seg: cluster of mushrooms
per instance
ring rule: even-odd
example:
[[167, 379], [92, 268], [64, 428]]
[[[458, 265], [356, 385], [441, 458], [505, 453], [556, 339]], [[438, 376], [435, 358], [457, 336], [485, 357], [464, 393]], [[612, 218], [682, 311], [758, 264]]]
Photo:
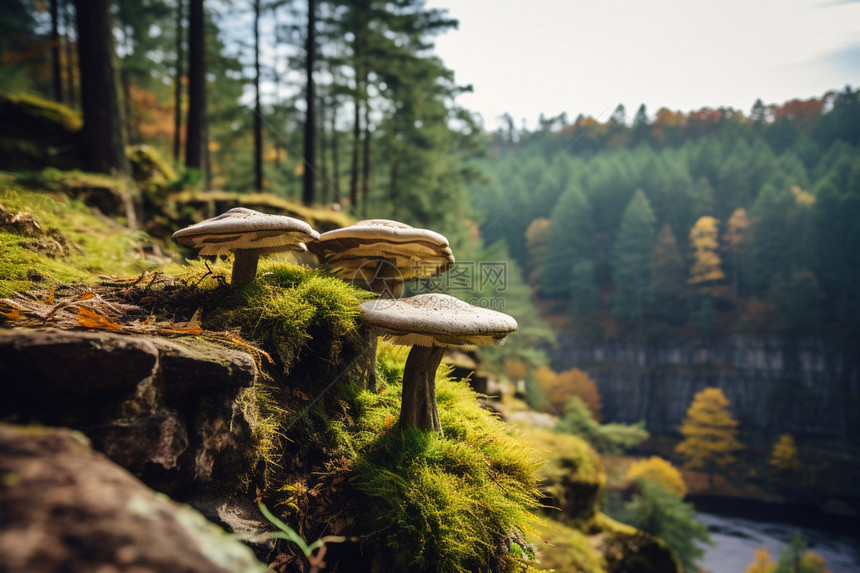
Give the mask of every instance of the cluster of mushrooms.
[[173, 237], [179, 244], [199, 249], [199, 255], [235, 255], [231, 283], [234, 287], [248, 284], [254, 280], [259, 257], [285, 251], [312, 252], [333, 275], [359, 285], [381, 296], [360, 305], [363, 321], [362, 333], [368, 345], [366, 368], [367, 388], [375, 390], [376, 341], [379, 335], [398, 345], [412, 346], [404, 370], [400, 427], [442, 432], [436, 399], [435, 374], [447, 347], [501, 344], [517, 327], [516, 321], [506, 314], [474, 306], [447, 294], [429, 293], [400, 299], [404, 282], [433, 276], [445, 272], [454, 265], [455, 260], [446, 238], [440, 234], [386, 219], [363, 220], [353, 225], [320, 234], [304, 222], [290, 217], [266, 214], [244, 208], [234, 208], [218, 216], [177, 231]]

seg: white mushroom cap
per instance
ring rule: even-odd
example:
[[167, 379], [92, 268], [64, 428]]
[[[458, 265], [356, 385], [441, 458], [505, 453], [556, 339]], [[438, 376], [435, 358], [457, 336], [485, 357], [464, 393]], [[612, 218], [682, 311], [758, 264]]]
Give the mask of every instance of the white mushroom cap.
[[221, 255], [240, 250], [249, 250], [267, 254], [284, 251], [306, 251], [304, 242], [319, 239], [319, 233], [303, 221], [290, 217], [266, 214], [242, 207], [231, 209], [223, 214], [179, 230], [172, 235], [179, 244], [201, 249], [199, 255]]
[[447, 294], [429, 293], [402, 299], [375, 299], [361, 304], [362, 317], [365, 323], [396, 344], [411, 346], [449, 346], [472, 345], [488, 346], [501, 344], [506, 336], [517, 329], [516, 320], [507, 314], [474, 306]]
[[346, 279], [361, 278], [367, 280], [373, 275], [375, 267], [366, 263], [373, 260], [383, 259], [397, 267], [401, 280], [405, 281], [417, 278], [424, 278], [447, 271], [455, 261], [447, 239], [441, 234], [425, 229], [417, 229], [400, 222], [384, 219], [372, 219], [358, 222], [354, 225], [320, 234], [320, 239], [309, 248], [328, 264], [334, 274]]

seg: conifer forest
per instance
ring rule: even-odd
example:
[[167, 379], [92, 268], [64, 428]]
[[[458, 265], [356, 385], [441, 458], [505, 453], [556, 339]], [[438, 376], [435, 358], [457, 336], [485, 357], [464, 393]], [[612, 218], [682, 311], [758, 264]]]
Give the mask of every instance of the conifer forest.
[[[436, 50], [440, 39], [473, 32], [440, 0], [6, 0], [0, 3], [0, 571], [461, 572], [847, 573], [860, 568], [860, 232], [860, 88], [846, 82], [773, 102], [756, 94], [748, 107], [704, 105], [684, 110], [610, 102], [609, 113], [564, 112], [523, 119], [515, 109], [493, 118], [467, 106], [479, 89]], [[516, 62], [504, 62], [511, 84], [518, 82]]]

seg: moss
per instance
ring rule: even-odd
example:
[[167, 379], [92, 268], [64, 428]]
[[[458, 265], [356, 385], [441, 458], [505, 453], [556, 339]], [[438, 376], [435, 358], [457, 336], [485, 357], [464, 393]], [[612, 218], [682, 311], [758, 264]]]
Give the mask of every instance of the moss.
[[8, 136], [35, 141], [48, 141], [56, 143], [65, 142], [69, 136], [79, 132], [83, 124], [80, 116], [67, 107], [51, 101], [28, 95], [13, 95], [0, 93], [0, 121], [4, 126], [4, 131]]
[[33, 282], [52, 284], [78, 282], [93, 284], [98, 281], [98, 274], [135, 274], [155, 268], [158, 263], [141, 255], [141, 246], [151, 240], [144, 233], [130, 232], [118, 224], [97, 214], [83, 203], [58, 195], [54, 197], [9, 185], [6, 180], [0, 182], [0, 202], [7, 211], [24, 211], [33, 215], [43, 232], [43, 236], [32, 238], [16, 234], [8, 229], [0, 230], [0, 294], [5, 295], [12, 291], [26, 290]]
[[522, 428], [524, 440], [546, 456], [546, 463], [541, 467], [540, 474], [543, 489], [548, 497], [547, 503], [561, 511], [559, 518], [571, 524], [583, 524], [594, 516], [606, 484], [606, 476], [602, 462], [597, 453], [583, 440], [575, 435], [559, 433], [545, 428], [530, 426]]
[[274, 261], [261, 261], [258, 271], [258, 279], [225, 299], [224, 304], [213, 310], [206, 323], [212, 328], [221, 330], [239, 326], [246, 338], [263, 342], [277, 353], [285, 371], [291, 366], [298, 351], [312, 338], [314, 329], [327, 339], [328, 345], [317, 339], [316, 350], [323, 353], [323, 347], [328, 346], [327, 359], [335, 361], [340, 349], [340, 338], [355, 330], [361, 302], [371, 295], [319, 270]]
[[537, 525], [535, 533], [531, 536], [538, 549], [541, 567], [556, 569], [560, 571], [575, 571], [581, 573], [605, 573], [607, 569], [607, 562], [587, 534], [582, 531], [558, 522], [548, 522]]
[[395, 422], [399, 413], [401, 384], [399, 377], [407, 354], [402, 349], [381, 343], [379, 351], [380, 393], [354, 389], [351, 398], [356, 416], [354, 430], [345, 439], [344, 453], [351, 456], [356, 475], [353, 485], [362, 495], [362, 511], [365, 538], [379, 547], [394, 567], [434, 571], [505, 571], [525, 569], [529, 564], [522, 557], [523, 542], [519, 542], [520, 556], [509, 549], [538, 519], [530, 512], [538, 506], [535, 472], [538, 463], [530, 449], [511, 436], [506, 425], [478, 404], [476, 395], [465, 382], [451, 380], [443, 368], [437, 374], [437, 395], [444, 434], [397, 429]]

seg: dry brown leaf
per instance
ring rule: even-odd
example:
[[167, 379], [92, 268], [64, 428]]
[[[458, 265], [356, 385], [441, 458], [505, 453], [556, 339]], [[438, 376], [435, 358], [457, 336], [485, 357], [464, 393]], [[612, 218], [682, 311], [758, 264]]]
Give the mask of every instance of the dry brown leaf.
[[86, 328], [102, 330], [122, 330], [122, 326], [111, 320], [107, 317], [99, 313], [92, 309], [85, 307], [79, 307], [77, 315], [77, 320], [78, 326]]
[[21, 320], [24, 318], [21, 314], [20, 310], [16, 307], [11, 306], [9, 311], [0, 310], [0, 314], [10, 320]]
[[202, 312], [202, 308], [198, 308], [194, 313], [189, 321], [185, 322], [179, 322], [173, 323], [166, 327], [168, 329], [179, 333], [195, 335], [200, 335], [203, 331], [201, 325], [200, 316]]
[[79, 301], [88, 300], [93, 298], [97, 295], [92, 291], [88, 291], [83, 293], [78, 297], [74, 300]]

